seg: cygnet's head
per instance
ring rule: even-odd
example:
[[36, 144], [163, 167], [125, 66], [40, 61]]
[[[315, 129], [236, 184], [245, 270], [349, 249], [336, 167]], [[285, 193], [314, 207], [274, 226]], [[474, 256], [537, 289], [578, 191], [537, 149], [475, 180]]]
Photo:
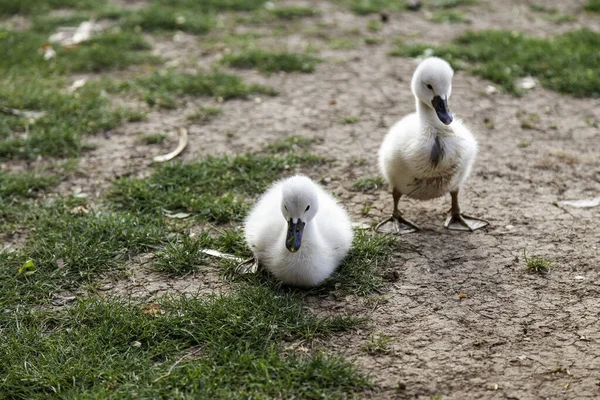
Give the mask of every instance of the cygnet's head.
[[290, 252], [296, 252], [301, 246], [304, 227], [313, 219], [318, 210], [318, 200], [317, 191], [314, 183], [308, 178], [304, 176], [295, 176], [287, 179], [283, 184], [282, 189], [282, 196], [281, 211], [288, 224], [288, 228], [285, 245]]
[[451, 94], [452, 88], [452, 80], [454, 72], [450, 65], [445, 61], [436, 57], [431, 57], [422, 61], [418, 66], [413, 76], [411, 85], [413, 94], [424, 104], [434, 109], [440, 121], [446, 125], [448, 125], [452, 122], [453, 118], [448, 108], [447, 102]]

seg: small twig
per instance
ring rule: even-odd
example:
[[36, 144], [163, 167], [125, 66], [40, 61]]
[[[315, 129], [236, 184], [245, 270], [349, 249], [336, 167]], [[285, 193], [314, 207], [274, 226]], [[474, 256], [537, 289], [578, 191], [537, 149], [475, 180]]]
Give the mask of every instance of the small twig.
[[181, 127], [179, 130], [179, 140], [178, 145], [175, 150], [167, 154], [163, 155], [155, 156], [153, 159], [154, 162], [163, 162], [168, 161], [174, 158], [178, 155], [184, 150], [188, 143], [188, 133], [185, 128]]
[[157, 378], [152, 382], [155, 383], [164, 378], [170, 376], [175, 367], [180, 363], [187, 357], [190, 357], [198, 353], [202, 348], [203, 347], [198, 347], [194, 352], [190, 353], [184, 355], [173, 364], [169, 369], [167, 373]]

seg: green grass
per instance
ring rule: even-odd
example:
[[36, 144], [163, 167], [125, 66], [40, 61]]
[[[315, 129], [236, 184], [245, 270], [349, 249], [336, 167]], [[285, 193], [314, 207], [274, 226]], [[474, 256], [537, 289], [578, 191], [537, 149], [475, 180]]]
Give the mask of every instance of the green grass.
[[350, 9], [353, 12], [360, 15], [364, 15], [376, 13], [387, 10], [388, 11], [395, 11], [404, 10], [406, 6], [405, 2], [400, 0], [342, 0]]
[[306, 54], [300, 54], [284, 52], [272, 52], [255, 49], [244, 50], [236, 54], [230, 54], [223, 57], [222, 62], [226, 65], [236, 68], [241, 68], [248, 69], [255, 68], [264, 73], [271, 73], [283, 71], [286, 72], [296, 72], [309, 73], [314, 71], [316, 65], [320, 60], [313, 56]]
[[352, 115], [348, 115], [350, 116], [345, 116], [342, 118], [342, 122], [345, 124], [354, 124], [358, 122], [359, 122], [360, 118], [358, 116]]
[[33, 78], [49, 77], [53, 74], [65, 74], [77, 72], [98, 72], [116, 69], [121, 69], [132, 65], [150, 63], [156, 63], [158, 58], [149, 54], [151, 47], [140, 34], [133, 32], [110, 31], [94, 37], [73, 49], [66, 49], [60, 46], [55, 46], [57, 56], [50, 60], [44, 60], [37, 50], [48, 40], [47, 35], [25, 31], [4, 31], [0, 29], [0, 52], [7, 55], [0, 60], [0, 70], [11, 74]]
[[588, 1], [585, 5], [584, 9], [589, 12], [600, 12], [600, 0], [588, 0]]
[[[0, 306], [7, 307], [7, 303], [14, 304], [43, 301], [56, 292], [84, 282], [89, 282], [99, 273], [116, 269], [132, 255], [149, 250], [164, 241], [164, 228], [160, 220], [128, 213], [118, 213], [103, 211], [95, 212], [79, 200], [73, 199], [60, 200], [54, 199], [38, 206], [20, 209], [18, 224], [24, 228], [30, 228], [26, 244], [16, 252], [8, 253], [0, 253], [0, 279], [3, 283], [0, 289]], [[18, 272], [27, 260], [32, 260], [34, 272], [26, 277]]]
[[351, 188], [354, 191], [368, 191], [380, 189], [384, 187], [386, 183], [382, 176], [377, 175], [377, 176], [368, 177], [364, 178], [360, 178], [354, 182]]
[[369, 383], [347, 362], [317, 353], [302, 356], [283, 350], [279, 343], [284, 340], [308, 340], [355, 328], [356, 319], [345, 317], [318, 318], [306, 312], [299, 298], [291, 294], [276, 294], [265, 288], [247, 287], [225, 297], [163, 299], [151, 307], [162, 312], [147, 313], [142, 305], [119, 300], [81, 300], [72, 308], [59, 312], [19, 310], [0, 315], [0, 328], [3, 332], [0, 350], [3, 355], [0, 371], [3, 380], [0, 395], [15, 398], [58, 398], [69, 397], [102, 398], [111, 397], [172, 398], [176, 397], [205, 398], [262, 398], [299, 396], [305, 398], [346, 398], [354, 392], [369, 387]]
[[296, 6], [281, 6], [275, 8], [269, 11], [277, 18], [283, 20], [295, 20], [314, 16], [318, 14], [317, 10], [308, 7]]
[[260, 155], [250, 154], [218, 157], [210, 156], [199, 162], [186, 164], [178, 163], [160, 165], [149, 179], [127, 178], [116, 181], [110, 197], [120, 208], [145, 213], [162, 213], [164, 209], [173, 212], [181, 211], [194, 214], [197, 219], [217, 222], [240, 221], [250, 206], [249, 199], [260, 193], [283, 172], [295, 167], [322, 163], [323, 159], [304, 152], [299, 154], [291, 153], [280, 155]]
[[370, 335], [369, 340], [361, 349], [371, 355], [385, 354], [392, 352], [389, 346], [392, 341], [391, 337], [389, 335], [380, 333], [378, 334], [374, 333]]
[[528, 256], [525, 248], [523, 251], [523, 257], [525, 262], [526, 268], [530, 272], [544, 274], [548, 273], [551, 265], [553, 264], [554, 260], [550, 260], [542, 257], [536, 256]]
[[68, 86], [64, 75], [75, 72], [98, 72], [124, 68], [130, 65], [157, 61], [149, 52], [150, 47], [140, 34], [129, 32], [107, 32], [92, 39], [71, 50], [56, 47], [57, 56], [50, 60], [45, 60], [38, 52], [39, 47], [47, 41], [47, 35], [25, 31], [14, 32], [0, 30], [0, 52], [6, 56], [0, 59], [0, 105], [4, 107], [46, 113], [43, 117], [36, 120], [0, 113], [0, 158], [35, 158], [39, 156], [77, 156], [84, 148], [81, 139], [84, 135], [114, 128], [123, 121], [139, 119], [140, 113], [129, 110], [111, 107], [109, 100], [97, 84], [89, 83], [72, 94], [66, 90]]
[[140, 137], [140, 142], [147, 145], [163, 144], [167, 139], [168, 135], [160, 133], [155, 133], [153, 134], [147, 134]]
[[434, 12], [432, 16], [431, 21], [438, 23], [451, 23], [451, 24], [464, 22], [465, 19], [463, 13], [453, 10], [447, 11], [440, 11]]
[[207, 122], [217, 117], [222, 113], [222, 109], [213, 107], [199, 107], [196, 111], [186, 116], [186, 120], [193, 122]]
[[[45, 112], [44, 116], [33, 123], [26, 118], [9, 115], [0, 114], [0, 159], [15, 158], [33, 159], [39, 156], [57, 156], [68, 157], [78, 155], [84, 148], [81, 140], [82, 136], [118, 126], [122, 121], [139, 119], [141, 114], [129, 110], [111, 107], [109, 99], [102, 95], [100, 90], [92, 85], [86, 85], [75, 93], [67, 93], [61, 89], [66, 86], [63, 79], [58, 78], [39, 80], [16, 77], [18, 78], [4, 80], [0, 90], [0, 105], [16, 109]], [[27, 136], [22, 135], [25, 131], [29, 131]]]
[[156, 270], [162, 272], [175, 276], [182, 276], [200, 270], [204, 267], [213, 264], [218, 260], [199, 251], [202, 249], [210, 249], [237, 256], [245, 259], [251, 257], [251, 254], [245, 243], [241, 229], [222, 229], [217, 236], [206, 232], [202, 232], [198, 235], [192, 237], [186, 233], [175, 241], [168, 244], [162, 251], [158, 253], [155, 261], [152, 267]]
[[131, 10], [114, 6], [114, 5], [98, 2], [95, 8], [91, 10], [72, 10], [65, 14], [53, 15], [43, 14], [39, 14], [32, 16], [32, 31], [49, 35], [53, 33], [62, 27], [76, 27], [81, 23], [90, 19], [99, 20], [108, 19], [113, 20], [117, 20], [131, 14]]
[[172, 108], [176, 103], [175, 98], [186, 95], [191, 96], [209, 96], [226, 100], [234, 98], [244, 98], [254, 94], [276, 95], [276, 90], [264, 86], [244, 83], [241, 78], [234, 75], [217, 72], [194, 74], [179, 73], [172, 71], [162, 71], [153, 73], [145, 77], [112, 85], [108, 89], [114, 92], [130, 91], [139, 94], [151, 106]]
[[295, 152], [303, 152], [309, 149], [310, 147], [316, 140], [312, 138], [308, 138], [300, 136], [291, 136], [279, 139], [275, 142], [267, 146], [266, 150], [271, 153], [276, 154], [276, 153]]
[[138, 12], [130, 14], [123, 24], [126, 29], [138, 27], [147, 32], [164, 31], [174, 31], [178, 30], [195, 34], [204, 34], [210, 31], [215, 23], [214, 19], [211, 15], [199, 12], [193, 9], [172, 7], [157, 5], [151, 5], [151, 6], [143, 8]]
[[23, 15], [38, 14], [45, 14], [54, 9], [59, 9], [72, 8], [82, 10], [88, 10], [100, 7], [105, 6], [107, 0], [23, 0], [0, 0], [0, 16], [9, 16], [19, 14]]
[[58, 177], [53, 175], [45, 175], [33, 173], [8, 173], [0, 172], [0, 201], [21, 198], [29, 198], [34, 197], [40, 192], [53, 186], [58, 183]]
[[[600, 58], [600, 54], [597, 50], [600, 46], [600, 34], [587, 29], [582, 29], [562, 34], [549, 39], [533, 37], [515, 32], [501, 31], [489, 31], [467, 32], [449, 44], [437, 47], [421, 44], [399, 44], [392, 55], [414, 57], [422, 55], [425, 50], [431, 48], [434, 54], [447, 60], [457, 69], [468, 69], [477, 75], [495, 82], [512, 94], [521, 94], [515, 83], [516, 78], [530, 75], [538, 78], [544, 87], [563, 93], [579, 97], [600, 97], [600, 74], [596, 73]], [[504, 48], [504, 52], [498, 52], [497, 48]]]

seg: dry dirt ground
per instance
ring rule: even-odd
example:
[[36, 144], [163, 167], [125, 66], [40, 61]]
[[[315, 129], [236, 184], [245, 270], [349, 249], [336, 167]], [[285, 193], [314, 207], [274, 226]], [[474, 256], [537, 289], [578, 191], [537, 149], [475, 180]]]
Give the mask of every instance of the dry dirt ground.
[[[480, 153], [472, 176], [462, 193], [462, 206], [466, 212], [489, 219], [490, 227], [472, 234], [445, 231], [442, 227], [450, 197], [427, 202], [401, 200], [404, 213], [425, 230], [400, 238], [416, 250], [395, 255], [394, 266], [398, 278], [382, 293], [372, 298], [348, 297], [343, 303], [326, 298], [310, 298], [310, 307], [323, 311], [334, 305], [340, 313], [369, 314], [370, 320], [364, 329], [314, 344], [355, 361], [361, 370], [372, 375], [377, 387], [368, 395], [374, 398], [428, 398], [436, 393], [448, 399], [571, 399], [600, 398], [600, 207], [579, 209], [556, 206], [558, 200], [595, 198], [600, 193], [599, 132], [589, 121], [600, 121], [600, 99], [576, 99], [543, 89], [538, 86], [519, 98], [506, 94], [485, 92], [490, 83], [463, 72], [456, 73], [450, 109], [473, 129], [480, 143]], [[310, 42], [324, 60], [312, 74], [277, 74], [265, 76], [253, 71], [236, 72], [249, 81], [267, 84], [280, 90], [280, 96], [224, 102], [222, 115], [207, 124], [193, 125], [183, 117], [200, 104], [216, 106], [216, 100], [186, 98], [178, 110], [153, 110], [146, 121], [128, 124], [113, 131], [109, 141], [100, 135], [89, 140], [98, 147], [82, 156], [79, 164], [82, 171], [60, 184], [64, 192], [78, 188], [100, 197], [116, 176], [148, 176], [151, 172], [150, 156], [172, 148], [175, 138], [162, 146], [144, 146], [136, 140], [141, 133], [174, 131], [176, 126], [187, 125], [191, 140], [181, 160], [196, 160], [207, 154], [237, 153], [259, 149], [279, 138], [294, 135], [324, 139], [313, 146], [314, 153], [336, 159], [331, 165], [310, 172], [314, 179], [328, 178], [328, 189], [337, 194], [356, 222], [372, 224], [391, 213], [391, 195], [386, 189], [362, 193], [349, 190], [356, 179], [377, 174], [377, 150], [388, 128], [403, 115], [415, 109], [408, 84], [416, 63], [410, 59], [389, 57], [395, 39], [441, 44], [467, 29], [499, 28], [517, 30], [544, 37], [584, 25], [598, 31], [600, 19], [581, 13], [577, 21], [558, 25], [540, 18], [531, 18], [528, 1], [481, 2], [465, 11], [470, 24], [437, 24], [430, 22], [424, 12], [395, 14], [376, 35], [383, 41], [377, 45], [360, 45], [350, 49], [331, 49], [315, 31], [324, 30], [333, 36], [352, 35], [351, 29], [366, 31], [366, 24], [378, 16], [357, 16], [325, 1], [308, 3], [321, 10], [321, 17], [302, 21], [300, 30], [287, 36], [259, 39], [262, 45], [274, 44], [294, 50], [304, 50]], [[174, 38], [153, 39], [154, 51], [186, 70], [209, 66], [220, 56], [218, 51], [203, 52], [204, 40], [178, 33]], [[206, 292], [223, 288], [218, 279], [205, 283], [202, 276], [185, 277], [185, 285], [160, 284], [162, 278], [134, 271], [135, 284], [130, 276], [105, 288], [136, 296], [151, 296], [167, 289], [188, 290], [190, 282]], [[548, 274], [542, 275], [526, 272], [522, 249], [555, 261]], [[388, 348], [370, 355], [362, 349], [373, 333], [391, 338]], [[568, 12], [580, 12], [582, 2], [547, 1], [543, 4]], [[522, 120], [530, 113], [542, 117], [531, 129], [522, 128]], [[355, 124], [342, 124], [343, 116], [359, 116]], [[364, 205], [372, 206], [367, 216], [363, 215]]]

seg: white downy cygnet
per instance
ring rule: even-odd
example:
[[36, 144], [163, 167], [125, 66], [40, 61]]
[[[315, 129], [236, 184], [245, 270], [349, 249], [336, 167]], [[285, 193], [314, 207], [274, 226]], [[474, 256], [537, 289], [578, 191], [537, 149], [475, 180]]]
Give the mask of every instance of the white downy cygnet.
[[405, 116], [392, 127], [384, 139], [379, 152], [379, 162], [382, 173], [393, 190], [394, 209], [392, 216], [378, 225], [376, 229], [383, 232], [410, 233], [419, 229], [415, 224], [404, 218], [398, 208], [398, 203], [402, 195], [415, 199], [424, 200], [436, 198], [450, 192], [452, 200], [451, 214], [446, 221], [444, 226], [449, 229], [471, 231], [487, 226], [487, 221], [463, 214], [460, 209], [458, 199], [459, 189], [469, 175], [477, 152], [477, 142], [467, 127], [459, 120], [455, 120], [449, 111], [447, 103], [452, 91], [452, 80], [454, 72], [448, 63], [440, 58], [430, 57], [420, 63], [413, 75], [411, 87], [416, 100], [416, 112]]
[[294, 176], [276, 183], [261, 196], [245, 220], [245, 238], [254, 255], [257, 262], [264, 266], [277, 278], [287, 285], [310, 287], [318, 285], [330, 276], [351, 249], [353, 234], [350, 218], [336, 200], [321, 187], [305, 176]]

